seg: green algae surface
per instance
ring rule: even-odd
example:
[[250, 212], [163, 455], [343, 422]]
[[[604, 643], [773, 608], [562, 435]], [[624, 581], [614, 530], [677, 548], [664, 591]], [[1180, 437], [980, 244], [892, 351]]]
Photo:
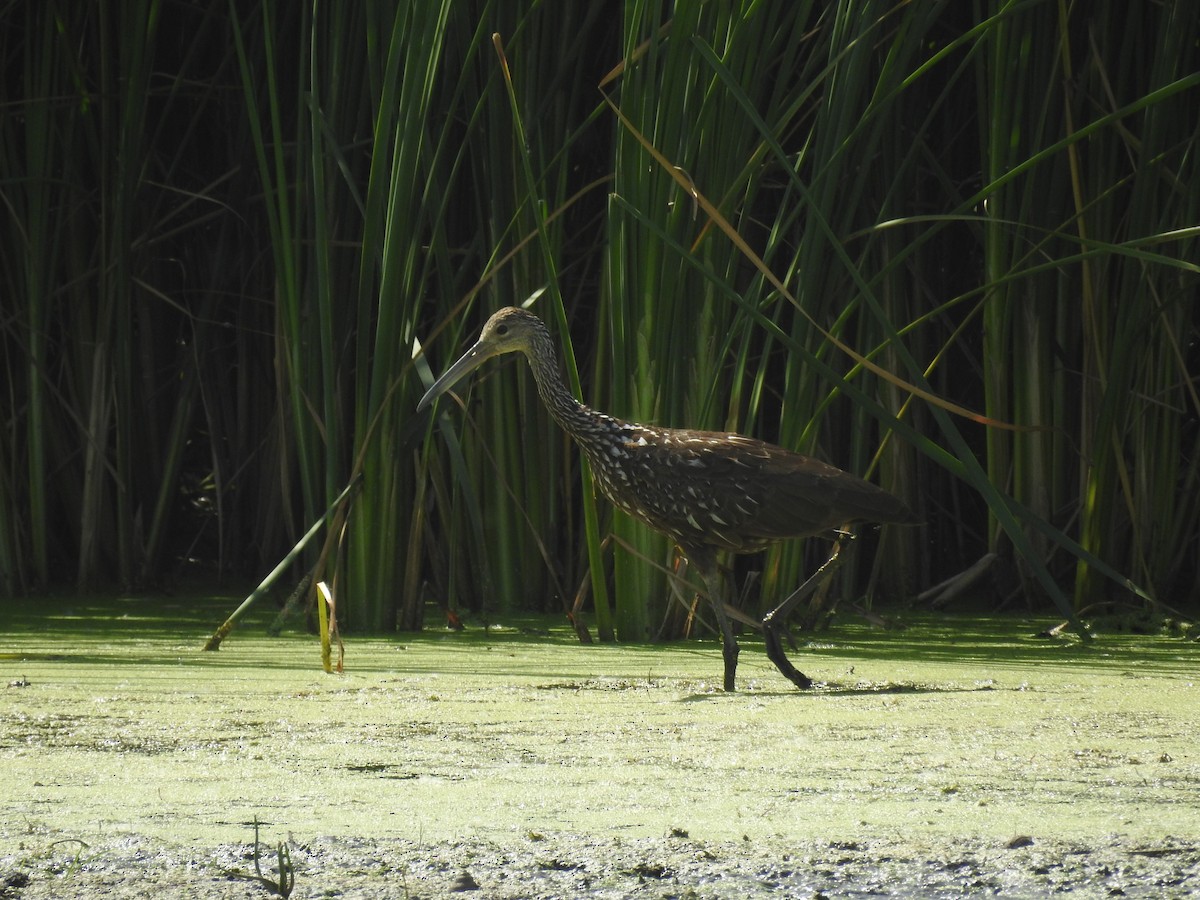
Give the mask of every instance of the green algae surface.
[[213, 654], [199, 649], [234, 601], [194, 598], [167, 602], [51, 603], [27, 613], [11, 602], [0, 657], [0, 753], [5, 787], [0, 799], [0, 856], [67, 839], [88, 842], [123, 834], [199, 847], [246, 842], [250, 822], [262, 822], [264, 834], [422, 842], [477, 840], [497, 846], [564, 835], [578, 841], [675, 837], [760, 847], [792, 843], [880, 841], [921, 851], [972, 841], [1000, 847], [1047, 841], [1196, 849], [1200, 835], [1200, 645], [1178, 639], [1104, 635], [1089, 645], [1038, 637], [1049, 622], [1006, 618], [915, 618], [903, 631], [883, 631], [852, 621], [837, 624], [791, 654], [818, 687], [800, 692], [778, 675], [751, 638], [744, 643], [737, 694], [720, 693], [720, 649], [711, 641], [656, 646], [580, 645], [565, 625], [520, 622], [383, 639], [348, 636], [344, 675], [323, 674], [315, 639], [298, 633], [269, 639], [252, 617]]

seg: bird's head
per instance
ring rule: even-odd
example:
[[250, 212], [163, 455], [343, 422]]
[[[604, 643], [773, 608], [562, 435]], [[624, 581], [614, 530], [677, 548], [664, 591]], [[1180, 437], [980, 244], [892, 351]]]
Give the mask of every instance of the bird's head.
[[532, 313], [516, 307], [509, 307], [500, 310], [491, 316], [484, 326], [477, 342], [439, 378], [430, 387], [418, 403], [417, 410], [421, 410], [488, 359], [505, 353], [520, 351], [530, 355], [541, 345], [551, 348], [549, 336], [542, 321]]

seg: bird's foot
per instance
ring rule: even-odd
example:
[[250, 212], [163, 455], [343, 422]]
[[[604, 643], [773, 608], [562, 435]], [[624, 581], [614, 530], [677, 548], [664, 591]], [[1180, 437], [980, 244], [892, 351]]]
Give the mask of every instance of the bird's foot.
[[787, 657], [783, 649], [780, 632], [781, 628], [772, 622], [764, 621], [764, 636], [767, 655], [781, 673], [800, 689], [807, 689], [812, 687], [813, 681], [794, 666]]

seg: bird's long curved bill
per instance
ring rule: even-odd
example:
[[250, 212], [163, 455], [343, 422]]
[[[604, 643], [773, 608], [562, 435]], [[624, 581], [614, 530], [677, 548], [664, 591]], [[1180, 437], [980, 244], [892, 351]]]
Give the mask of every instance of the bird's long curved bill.
[[493, 355], [489, 350], [478, 342], [461, 357], [432, 384], [417, 404], [417, 412], [421, 411], [468, 374], [474, 370]]

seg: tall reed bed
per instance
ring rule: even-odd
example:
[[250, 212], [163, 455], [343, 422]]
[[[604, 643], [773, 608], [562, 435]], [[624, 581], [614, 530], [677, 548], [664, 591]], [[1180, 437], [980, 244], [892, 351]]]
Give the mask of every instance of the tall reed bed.
[[[364, 483], [344, 525], [303, 563], [334, 584], [342, 623], [377, 630], [420, 627], [428, 608], [560, 610], [588, 597], [601, 635], [638, 640], [681, 630], [691, 596], [668, 542], [598, 504], [575, 454], [539, 406], [525, 367], [498, 363], [460, 391], [466, 408], [429, 422], [411, 414], [426, 382], [470, 340], [489, 311], [530, 298], [561, 339], [573, 388], [594, 405], [634, 420], [751, 432], [875, 477], [922, 511], [926, 525], [861, 541], [837, 591], [905, 596], [993, 552], [1014, 563], [1026, 596], [1056, 601], [1065, 613], [1113, 598], [1172, 605], [1195, 593], [1199, 539], [1195, 153], [1200, 87], [1196, 12], [1184, 1], [1130, 7], [1033, 0], [908, 4], [878, 2], [544, 4], [214, 2], [182, 8], [133, 0], [91, 8], [15, 3], [1, 38], [8, 94], [0, 121], [2, 415], [9, 426], [0, 445], [0, 590], [11, 595], [69, 579], [83, 585], [159, 583], [210, 560], [223, 572], [262, 574], [359, 473]], [[826, 553], [816, 540], [768, 552], [759, 587], [776, 598]]]
[[[596, 12], [541, 8], [517, 15], [507, 6], [417, 3], [352, 10], [321, 3], [294, 15], [294, 5], [262, 2], [253, 16], [236, 19], [238, 54], [279, 279], [281, 395], [289, 404], [292, 476], [301, 488], [305, 516], [315, 517], [335, 489], [361, 471], [365, 486], [348, 519], [341, 559], [329, 558], [344, 620], [374, 629], [420, 627], [427, 599], [448, 607], [542, 603], [547, 575], [564, 594], [554, 561], [571, 553], [556, 492], [573, 478], [545, 424], [539, 441], [520, 428], [528, 398], [521, 384], [506, 384], [472, 409], [474, 436], [460, 445], [447, 423], [440, 431], [450, 450], [434, 449], [410, 414], [423, 385], [412, 361], [427, 330], [448, 325], [455, 344], [462, 343], [476, 301], [515, 303], [536, 286], [557, 285], [553, 262], [571, 257], [560, 208], [579, 187], [568, 150], [588, 115], [574, 101]], [[534, 51], [547, 46], [575, 48], [564, 60]], [[280, 34], [291, 35], [299, 47], [281, 48]]]
[[[224, 565], [249, 543], [273, 543], [271, 515], [256, 520], [252, 503], [257, 440], [227, 409], [258, 377], [238, 365], [271, 320], [261, 299], [250, 309], [226, 302], [254, 277], [254, 260], [239, 251], [232, 202], [246, 193], [233, 152], [246, 132], [215, 86], [231, 59], [213, 8], [189, 7], [164, 32], [160, 3], [133, 1], [98, 5], [9, 4], [0, 30], [7, 88], [0, 118], [0, 250], [2, 413], [6, 426], [0, 452], [0, 590], [9, 595], [74, 582], [82, 589], [157, 581], [181, 560], [201, 556]], [[234, 501], [223, 481], [236, 478], [241, 491]]]
[[[985, 165], [983, 189], [973, 198], [983, 202], [983, 381], [989, 415], [1041, 428], [1024, 434], [990, 430], [986, 458], [991, 479], [1026, 508], [1037, 557], [1055, 559], [1060, 580], [1070, 581], [1063, 563], [1074, 562], [1074, 605], [1085, 608], [1114, 594], [1097, 560], [1127, 574], [1151, 597], [1177, 596], [1198, 573], [1188, 554], [1162, 550], [1165, 532], [1196, 534], [1196, 433], [1186, 425], [1200, 412], [1193, 371], [1184, 349], [1195, 337], [1197, 203], [1193, 183], [1198, 122], [1194, 105], [1200, 81], [1196, 10], [1186, 4], [1095, 10], [1056, 3], [995, 7], [976, 59]], [[1034, 525], [1047, 521], [1078, 537], [1077, 553], [1063, 555], [1064, 542]]]

